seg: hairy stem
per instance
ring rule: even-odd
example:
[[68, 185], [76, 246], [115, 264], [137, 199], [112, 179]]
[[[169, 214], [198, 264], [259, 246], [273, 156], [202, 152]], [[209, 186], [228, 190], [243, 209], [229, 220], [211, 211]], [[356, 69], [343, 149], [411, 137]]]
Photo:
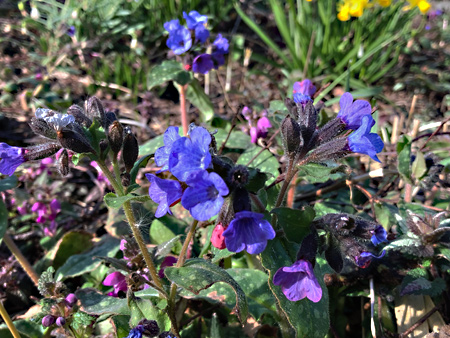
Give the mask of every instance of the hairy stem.
[[[293, 161], [289, 161], [288, 167], [286, 173], [284, 181], [279, 193], [275, 206], [275, 208], [281, 206], [290, 183], [298, 171], [298, 169], [295, 169], [294, 164], [293, 166]], [[273, 214], [272, 219], [272, 226], [274, 226], [276, 222], [276, 216], [277, 215]]]
[[[169, 312], [169, 316], [172, 323], [172, 330], [175, 335], [179, 338], [179, 332], [175, 314], [176, 306], [175, 306], [177, 286], [175, 283], [172, 283], [169, 297], [168, 302]], [[198, 223], [195, 219], [187, 235], [182, 248], [177, 262], [176, 267], [179, 268], [183, 266], [186, 260], [186, 255], [189, 245], [189, 244], [193, 237], [195, 233]]]
[[5, 234], [3, 238], [3, 240], [6, 245], [11, 252], [13, 254], [24, 270], [36, 286], [38, 285], [39, 277], [38, 275], [27, 259], [25, 257], [9, 235]]
[[181, 85], [180, 88], [180, 96], [179, 94], [180, 100], [180, 106], [181, 118], [183, 133], [186, 136], [188, 132], [188, 121], [186, 107], [186, 95], [187, 85]]
[[0, 300], [0, 314], [14, 338], [21, 338], [21, 336], [20, 334], [14, 325], [14, 324], [11, 319], [2, 302]]

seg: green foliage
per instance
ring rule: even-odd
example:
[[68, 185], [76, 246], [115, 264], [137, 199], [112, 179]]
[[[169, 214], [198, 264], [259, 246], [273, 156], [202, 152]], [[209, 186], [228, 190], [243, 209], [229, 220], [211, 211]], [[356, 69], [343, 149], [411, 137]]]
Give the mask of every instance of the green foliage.
[[[30, 338], [42, 338], [44, 334], [44, 328], [40, 323], [32, 321], [26, 320], [18, 320], [13, 322], [15, 327], [20, 332], [21, 337]], [[13, 338], [13, 336], [10, 332], [5, 323], [0, 326], [0, 336], [3, 338]]]
[[270, 151], [266, 150], [261, 151], [261, 147], [252, 146], [243, 152], [239, 158], [236, 163], [237, 164], [247, 165], [249, 162], [251, 167], [258, 168], [261, 172], [272, 175], [268, 178], [265, 184], [270, 184], [278, 177], [279, 173], [279, 165], [278, 161], [274, 155]]
[[401, 143], [400, 141], [397, 145], [398, 159], [398, 170], [399, 172], [406, 181], [411, 182], [411, 144], [407, 138], [406, 135]]
[[187, 86], [186, 97], [189, 102], [199, 109], [200, 113], [201, 120], [204, 122], [210, 121], [214, 116], [214, 108], [212, 103], [208, 96], [205, 93], [204, 89], [196, 78]]
[[217, 266], [203, 259], [191, 259], [185, 262], [183, 267], [178, 268], [172, 267], [165, 268], [165, 274], [167, 278], [179, 286], [193, 293], [198, 294], [202, 290], [207, 289], [212, 285], [218, 282], [224, 282], [230, 285], [234, 290], [236, 297], [236, 307], [234, 311], [241, 322], [245, 322], [248, 312], [248, 306], [246, 296], [240, 285], [224, 270]]
[[147, 87], [149, 90], [156, 86], [159, 86], [167, 82], [172, 80], [176, 82], [180, 85], [188, 84], [191, 80], [192, 75], [183, 69], [182, 63], [172, 60], [166, 60], [161, 63], [153, 68], [148, 75], [147, 80]]
[[55, 281], [53, 275], [55, 271], [53, 267], [49, 267], [47, 270], [42, 273], [39, 279], [38, 285], [38, 289], [41, 295], [44, 296], [51, 295], [50, 290], [51, 289]]
[[122, 207], [122, 206], [125, 202], [134, 201], [144, 202], [150, 200], [150, 197], [147, 195], [138, 195], [131, 193], [124, 196], [117, 196], [116, 194], [112, 193], [107, 193], [104, 197], [105, 204], [109, 207], [111, 208], [118, 209]]
[[17, 177], [14, 175], [13, 175], [0, 180], [0, 192], [6, 191], [7, 190], [12, 189], [16, 187], [18, 183]]
[[308, 164], [301, 166], [298, 174], [300, 177], [304, 177], [308, 182], [313, 183], [321, 183], [325, 182], [329, 180], [336, 180], [342, 178], [346, 176], [346, 166], [332, 163], [326, 165], [314, 163], [308, 163]]
[[96, 319], [85, 312], [79, 311], [73, 315], [72, 320], [71, 326], [76, 330], [83, 329], [89, 326]]
[[289, 240], [297, 243], [301, 243], [304, 238], [310, 231], [310, 225], [315, 216], [315, 212], [313, 208], [307, 207], [301, 210], [284, 207], [281, 207], [274, 209], [270, 212], [277, 215], [277, 221], [280, 228], [282, 228], [286, 236]]

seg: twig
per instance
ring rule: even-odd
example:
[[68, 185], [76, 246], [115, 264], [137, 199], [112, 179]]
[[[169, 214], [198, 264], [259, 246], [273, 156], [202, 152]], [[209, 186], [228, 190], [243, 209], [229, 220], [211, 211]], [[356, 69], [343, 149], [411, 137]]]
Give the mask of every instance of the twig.
[[446, 135], [450, 135], [450, 132], [442, 132], [438, 133], [429, 133], [418, 136], [413, 139], [412, 142], [415, 142], [420, 139], [426, 137], [435, 136]]
[[232, 130], [236, 127], [236, 123], [237, 117], [241, 110], [241, 108], [239, 108], [235, 113], [232, 120], [231, 125], [231, 127], [228, 133], [226, 138], [222, 144], [221, 147], [218, 152], [219, 156], [221, 154], [231, 134]]
[[407, 330], [399, 335], [400, 338], [402, 338], [406, 337], [410, 334], [418, 327], [421, 325], [430, 317], [439, 309], [440, 305], [433, 307], [428, 313], [427, 313], [423, 316], [413, 325]]
[[272, 136], [268, 141], [267, 145], [260, 150], [246, 165], [247, 166], [249, 166], [262, 152], [270, 147], [274, 139], [278, 134], [280, 130], [278, 129]]
[[431, 139], [438, 133], [439, 133], [443, 126], [449, 121], [450, 121], [450, 116], [446, 118], [439, 126], [430, 136], [425, 142], [420, 149], [421, 152], [426, 146]]

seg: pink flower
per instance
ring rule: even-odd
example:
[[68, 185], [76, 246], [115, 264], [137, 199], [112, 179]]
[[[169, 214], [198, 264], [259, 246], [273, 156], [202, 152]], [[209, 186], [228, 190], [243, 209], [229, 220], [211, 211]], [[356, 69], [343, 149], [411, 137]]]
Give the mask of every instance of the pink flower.
[[177, 263], [177, 258], [172, 256], [166, 256], [161, 264], [158, 274], [160, 278], [164, 278], [165, 277], [164, 272], [165, 268], [168, 267], [175, 265], [176, 261]]
[[227, 229], [221, 224], [223, 223], [218, 223], [214, 229], [212, 233], [211, 240], [212, 245], [217, 248], [222, 250], [226, 248], [225, 239], [224, 235], [223, 237], [223, 232]]
[[117, 297], [120, 291], [125, 292], [127, 292], [127, 288], [126, 277], [121, 273], [116, 271], [108, 275], [105, 279], [102, 284], [106, 286], [113, 286], [115, 291], [108, 293], [108, 296]]

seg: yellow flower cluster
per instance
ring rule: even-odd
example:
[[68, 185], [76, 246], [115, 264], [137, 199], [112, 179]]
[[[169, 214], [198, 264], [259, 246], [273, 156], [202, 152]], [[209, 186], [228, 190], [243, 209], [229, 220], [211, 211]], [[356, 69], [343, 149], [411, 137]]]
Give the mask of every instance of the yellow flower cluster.
[[[392, 0], [373, 0], [371, 3], [370, 0], [341, 0], [338, 6], [338, 11], [337, 18], [341, 21], [348, 21], [352, 17], [359, 17], [363, 14], [365, 9], [371, 7], [375, 4], [379, 5], [383, 7], [387, 7], [391, 5]], [[408, 10], [417, 7], [422, 13], [426, 13], [431, 7], [430, 3], [426, 0], [407, 0], [410, 4], [403, 9]]]

